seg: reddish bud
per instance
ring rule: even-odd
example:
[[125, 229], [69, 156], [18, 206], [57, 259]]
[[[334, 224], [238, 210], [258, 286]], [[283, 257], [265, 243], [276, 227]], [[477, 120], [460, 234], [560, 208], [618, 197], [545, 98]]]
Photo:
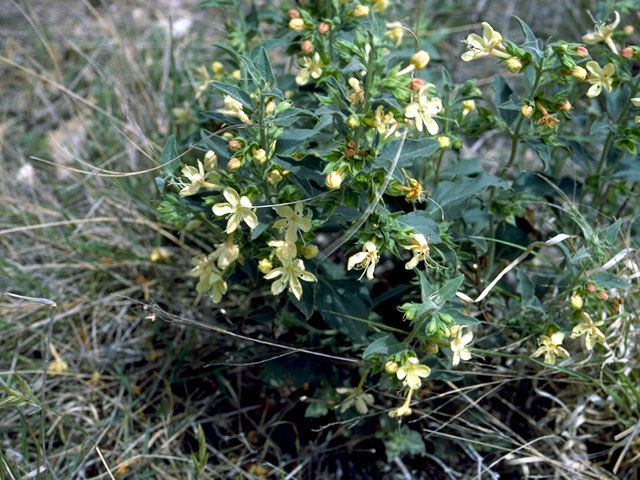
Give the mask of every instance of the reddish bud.
[[317, 30], [321, 35], [322, 35], [326, 34], [331, 28], [329, 24], [325, 22], [322, 22], [318, 25]]
[[425, 84], [424, 80], [423, 80], [419, 78], [415, 78], [411, 80], [407, 86], [409, 89], [417, 91], [421, 89]]
[[596, 289], [595, 285], [589, 283], [588, 285], [587, 283], [585, 287], [588, 293], [594, 293]]
[[288, 10], [288, 14], [291, 20], [292, 19], [300, 18], [300, 14], [298, 10], [293, 8]]
[[627, 47], [625, 48], [624, 48], [620, 51], [620, 55], [624, 58], [629, 59], [633, 58], [634, 54], [633, 48]]
[[579, 57], [584, 58], [588, 56], [589, 54], [588, 49], [582, 46], [578, 46], [575, 50]]
[[301, 50], [306, 54], [308, 54], [312, 52], [314, 48], [313, 45], [313, 44], [310, 40], [306, 40], [301, 43]]
[[598, 291], [596, 294], [598, 298], [604, 301], [608, 300], [608, 298], [609, 298], [607, 293], [603, 291]]

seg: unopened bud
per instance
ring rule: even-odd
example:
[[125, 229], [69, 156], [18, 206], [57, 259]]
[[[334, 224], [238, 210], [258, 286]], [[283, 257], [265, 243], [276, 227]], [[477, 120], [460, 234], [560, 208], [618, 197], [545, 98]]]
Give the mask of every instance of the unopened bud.
[[299, 249], [300, 253], [302, 254], [304, 258], [309, 260], [314, 258], [318, 255], [319, 251], [318, 247], [315, 245], [308, 245]]
[[531, 117], [534, 111], [533, 107], [529, 105], [523, 105], [520, 110], [521, 114], [525, 117]]
[[633, 49], [629, 47], [625, 47], [620, 51], [620, 55], [624, 58], [626, 59], [630, 59], [634, 57], [634, 53]]
[[204, 160], [204, 167], [206, 170], [210, 170], [214, 169], [217, 165], [217, 158], [216, 153], [211, 150], [210, 150], [205, 153]]
[[570, 297], [570, 303], [572, 308], [576, 310], [580, 310], [583, 306], [583, 301], [582, 297], [578, 294], [576, 294]]
[[233, 139], [228, 142], [227, 146], [230, 151], [235, 152], [236, 152], [243, 148], [244, 145], [242, 141], [235, 139]]
[[634, 26], [629, 24], [630, 25], [625, 25], [623, 29], [623, 32], [628, 36], [633, 34], [635, 30]]
[[224, 65], [219, 61], [214, 61], [212, 64], [212, 69], [213, 73], [217, 75], [222, 75], [220, 74], [224, 73]]
[[595, 285], [590, 283], [588, 285], [587, 283], [585, 287], [588, 293], [594, 293], [596, 289]]
[[449, 137], [445, 135], [444, 135], [437, 137], [437, 141], [439, 144], [440, 148], [445, 149], [449, 148], [451, 145], [451, 141]]
[[300, 18], [292, 18], [289, 23], [289, 27], [293, 30], [297, 32], [304, 30], [305, 26], [304, 20]]
[[516, 57], [512, 57], [508, 59], [507, 59], [505, 63], [505, 64], [507, 68], [510, 72], [515, 73], [519, 72], [522, 68], [523, 66], [520, 60]]
[[424, 51], [425, 50], [420, 50], [412, 55], [410, 62], [417, 70], [425, 68], [428, 64], [430, 60], [430, 56], [429, 56], [428, 52]]
[[473, 99], [469, 99], [467, 100], [463, 100], [461, 103], [464, 110], [472, 111], [475, 110], [476, 107], [475, 102]]
[[153, 262], [167, 261], [170, 257], [171, 255], [170, 251], [165, 248], [161, 247], [158, 247], [153, 249], [149, 257], [149, 259]]
[[557, 107], [560, 112], [569, 112], [572, 108], [572, 104], [567, 100], [563, 100], [557, 104]]
[[604, 301], [608, 300], [609, 297], [607, 293], [603, 291], [597, 291], [596, 294], [598, 298]]
[[583, 46], [580, 46], [575, 49], [576, 54], [580, 57], [583, 58], [588, 57], [589, 53], [588, 49]]
[[317, 30], [321, 35], [324, 35], [329, 32], [331, 28], [330, 24], [329, 24], [325, 22], [322, 22], [318, 25]]
[[313, 43], [309, 40], [304, 40], [301, 45], [301, 50], [304, 52], [302, 53], [308, 54], [312, 52], [314, 48], [313, 45]]
[[352, 16], [359, 18], [365, 17], [369, 15], [369, 7], [364, 5], [357, 5], [352, 12]]
[[265, 105], [265, 113], [269, 115], [273, 113], [276, 109], [276, 103], [272, 96], [266, 100]]
[[580, 81], [584, 81], [587, 76], [587, 72], [584, 68], [579, 66], [575, 66], [571, 72], [571, 75], [575, 80]]
[[222, 137], [227, 140], [229, 140], [233, 139], [233, 133], [227, 131], [222, 134]]
[[398, 364], [394, 361], [388, 361], [385, 365], [385, 371], [390, 374], [395, 374], [398, 370], [399, 368]]
[[281, 181], [282, 181], [283, 177], [280, 171], [278, 170], [272, 170], [267, 176], [267, 180], [271, 185], [275, 185]]
[[242, 158], [236, 157], [232, 157], [229, 161], [227, 165], [227, 169], [231, 171], [235, 171], [241, 168], [242, 166]]
[[423, 79], [419, 78], [413, 78], [410, 83], [406, 86], [410, 89], [415, 91], [419, 91], [425, 85], [425, 81]]
[[432, 355], [437, 354], [439, 350], [439, 346], [435, 343], [427, 343], [424, 347], [424, 351], [428, 354]]
[[300, 18], [300, 14], [298, 10], [293, 8], [290, 8], [287, 13], [290, 19], [295, 19]]
[[343, 180], [340, 171], [333, 171], [328, 174], [325, 179], [325, 183], [328, 188], [332, 190], [339, 189]]
[[357, 116], [350, 116], [347, 120], [347, 126], [352, 129], [358, 127], [360, 124], [360, 122]]
[[261, 259], [258, 263], [258, 269], [261, 273], [266, 274], [272, 270], [273, 266], [272, 261], [267, 258], [263, 258], [265, 259]]
[[240, 81], [242, 77], [241, 70], [237, 69], [232, 72], [232, 77], [236, 80]]
[[455, 150], [458, 150], [462, 148], [463, 144], [461, 140], [459, 139], [455, 139], [452, 145]]
[[264, 149], [260, 148], [256, 149], [253, 153], [253, 157], [256, 162], [260, 164], [264, 163], [267, 159], [266, 153]]

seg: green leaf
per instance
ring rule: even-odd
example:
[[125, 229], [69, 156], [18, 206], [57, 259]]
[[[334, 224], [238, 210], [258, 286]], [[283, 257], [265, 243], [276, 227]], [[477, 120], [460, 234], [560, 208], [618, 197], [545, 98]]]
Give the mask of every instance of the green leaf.
[[495, 187], [499, 189], [508, 189], [509, 187], [505, 181], [495, 176], [487, 174], [482, 174], [475, 177], [463, 177], [454, 182], [446, 181], [441, 181], [433, 191], [432, 196], [435, 204], [429, 208], [429, 213], [438, 219], [441, 215], [440, 208], [443, 210], [446, 220], [452, 220], [460, 217], [465, 209], [469, 208], [469, 204], [474, 198], [482, 193], [489, 187]]
[[236, 86], [216, 81], [212, 81], [209, 85], [213, 88], [225, 94], [230, 96], [241, 103], [245, 109], [249, 112], [253, 111], [254, 107], [253, 101], [249, 95], [243, 90]]
[[509, 126], [516, 119], [519, 114], [519, 108], [513, 109], [516, 105], [512, 100], [513, 91], [504, 78], [500, 75], [496, 74], [493, 81], [492, 86], [494, 93], [494, 102], [498, 110], [498, 114]]
[[404, 344], [400, 343], [392, 334], [385, 334], [368, 345], [362, 355], [365, 360], [377, 355], [382, 357], [386, 357], [404, 349], [405, 348]]
[[330, 327], [341, 331], [348, 335], [352, 340], [362, 343], [366, 341], [366, 334], [369, 329], [367, 323], [357, 320], [370, 311], [370, 299], [363, 292], [362, 285], [350, 280], [328, 278], [326, 275], [318, 275], [318, 285], [319, 289], [316, 297], [317, 307], [323, 318]]
[[[164, 176], [168, 176], [172, 175], [179, 166], [178, 159], [178, 155], [175, 136], [171, 135], [168, 139], [164, 147], [160, 157], [160, 164], [164, 165], [162, 169]], [[159, 187], [160, 193], [163, 193], [164, 182], [162, 185], [158, 185]]]
[[516, 288], [517, 293], [520, 295], [522, 304], [525, 305], [529, 304], [535, 297], [535, 284], [528, 275], [526, 270], [520, 267], [517, 271], [518, 284]]
[[437, 298], [436, 302], [441, 304], [453, 298], [459, 289], [462, 284], [464, 280], [464, 275], [460, 274], [454, 278], [449, 280], [438, 290], [437, 294]]
[[[399, 158], [396, 170], [413, 166], [415, 159], [430, 156], [439, 149], [439, 145], [436, 140], [432, 138], [420, 140], [405, 140], [402, 151]], [[378, 168], [383, 168], [388, 169], [392, 164], [398, 150], [400, 140], [395, 140], [385, 145], [380, 154], [373, 162], [373, 167]]]
[[611, 273], [607, 272], [601, 272], [592, 276], [591, 280], [599, 286], [606, 288], [612, 288], [625, 289], [631, 287], [631, 283], [624, 280]]
[[422, 302], [430, 302], [430, 298], [434, 290], [433, 287], [428, 280], [425, 273], [421, 270], [418, 270], [418, 274], [420, 283], [421, 298]]
[[384, 441], [387, 459], [390, 463], [397, 457], [401, 457], [405, 455], [409, 455], [413, 456], [417, 455], [424, 456], [426, 455], [426, 448], [424, 442], [420, 433], [414, 430], [411, 430], [408, 426], [404, 425], [401, 428], [396, 430], [392, 433], [390, 438]]
[[259, 46], [257, 53], [255, 57], [255, 66], [260, 72], [263, 78], [272, 86], [274, 86], [276, 81], [271, 64], [269, 57], [266, 50], [263, 46]]
[[396, 220], [399, 222], [413, 227], [416, 232], [425, 236], [430, 243], [440, 243], [441, 239], [439, 235], [439, 226], [430, 216], [426, 211], [420, 210], [399, 216]]
[[317, 402], [313, 401], [315, 402], [310, 403], [306, 409], [304, 415], [307, 418], [319, 418], [325, 416], [329, 411], [327, 405], [323, 402]]
[[284, 155], [290, 154], [298, 150], [303, 150], [305, 144], [308, 139], [318, 133], [318, 131], [314, 129], [291, 129], [284, 132], [278, 139], [276, 146], [277, 154]]

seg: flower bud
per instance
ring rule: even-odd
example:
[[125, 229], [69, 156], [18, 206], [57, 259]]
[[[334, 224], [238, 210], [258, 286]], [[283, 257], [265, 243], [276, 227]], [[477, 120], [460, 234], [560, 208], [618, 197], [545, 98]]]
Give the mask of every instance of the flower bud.
[[399, 368], [398, 364], [394, 361], [388, 361], [385, 365], [385, 371], [390, 374], [395, 374], [398, 370]]
[[412, 55], [410, 62], [417, 70], [422, 69], [426, 67], [430, 61], [430, 57], [428, 53], [424, 50], [420, 50]]
[[583, 58], [584, 58], [588, 56], [589, 54], [588, 50], [584, 46], [580, 46], [575, 49], [576, 54], [580, 57]]
[[276, 109], [276, 103], [272, 96], [266, 100], [265, 105], [265, 113], [269, 115], [271, 115]]
[[570, 303], [572, 308], [576, 310], [580, 310], [583, 306], [583, 301], [582, 297], [578, 294], [576, 294], [570, 297]]
[[424, 347], [425, 354], [426, 353], [432, 355], [437, 354], [439, 350], [439, 346], [435, 343], [427, 343]]
[[360, 124], [360, 122], [357, 116], [353, 116], [352, 114], [347, 120], [347, 126], [352, 129], [358, 127]]
[[469, 99], [467, 100], [463, 100], [461, 103], [464, 110], [471, 111], [475, 110], [476, 107], [475, 102], [473, 99]]
[[234, 157], [229, 160], [229, 161], [227, 165], [227, 169], [231, 171], [235, 171], [241, 168], [242, 166], [242, 158], [238, 157]]
[[625, 47], [620, 51], [620, 55], [624, 58], [627, 59], [629, 59], [633, 58], [634, 54], [634, 53], [633, 49], [629, 47]]
[[210, 150], [205, 153], [203, 165], [206, 170], [210, 170], [214, 169], [217, 165], [217, 157], [215, 153], [211, 150]]
[[522, 68], [523, 66], [520, 60], [516, 57], [512, 57], [508, 59], [507, 59], [505, 63], [505, 64], [507, 68], [510, 72], [515, 73], [519, 72]]
[[290, 8], [287, 13], [290, 19], [295, 19], [300, 18], [300, 14], [298, 10], [293, 8]]
[[289, 23], [289, 27], [293, 30], [297, 32], [304, 30], [305, 26], [304, 20], [300, 18], [292, 18]]
[[352, 12], [352, 16], [359, 18], [365, 17], [369, 15], [369, 10], [370, 10], [368, 6], [361, 5], [357, 5]]
[[264, 149], [260, 148], [256, 149], [253, 153], [253, 157], [256, 162], [260, 164], [264, 163], [267, 159], [266, 153]]
[[604, 301], [608, 300], [609, 297], [607, 293], [603, 291], [597, 291], [596, 294], [599, 299]]
[[423, 79], [419, 78], [413, 78], [410, 83], [406, 86], [411, 90], [418, 91], [425, 85], [425, 81]]
[[330, 24], [329, 24], [325, 22], [322, 22], [318, 25], [317, 30], [321, 35], [324, 35], [329, 32], [331, 28]]
[[313, 45], [313, 43], [309, 40], [304, 40], [301, 45], [301, 49], [303, 53], [308, 54], [312, 52], [314, 48]]
[[585, 287], [588, 293], [594, 293], [596, 289], [595, 285], [590, 283], [588, 285], [587, 283]]
[[228, 142], [227, 146], [230, 151], [235, 152], [236, 152], [243, 148], [244, 145], [242, 141], [235, 139], [233, 139]]
[[577, 81], [584, 81], [587, 76], [587, 72], [584, 68], [579, 66], [575, 66], [571, 72], [571, 76]]
[[340, 171], [333, 171], [328, 174], [325, 179], [325, 183], [328, 188], [332, 190], [339, 189], [343, 180]]
[[623, 29], [623, 32], [628, 36], [633, 34], [635, 30], [634, 26], [629, 24], [630, 25], [625, 25]]
[[159, 247], [153, 249], [149, 257], [150, 261], [155, 262], [166, 261], [170, 258], [171, 254], [170, 251], [165, 248]]
[[523, 105], [520, 110], [521, 113], [524, 117], [529, 118], [533, 114], [534, 110], [532, 106], [528, 105]]
[[275, 185], [280, 182], [283, 178], [282, 173], [278, 170], [272, 170], [267, 176], [267, 180], [271, 185]]
[[440, 148], [445, 149], [449, 148], [451, 145], [451, 141], [449, 137], [445, 135], [443, 135], [436, 138], [439, 144]]
[[242, 77], [241, 70], [237, 69], [238, 70], [234, 70], [231, 75], [234, 79], [240, 81]]
[[258, 269], [261, 273], [266, 274], [271, 271], [273, 267], [272, 262], [267, 258], [263, 258], [265, 259], [261, 259], [258, 263]]
[[300, 253], [302, 254], [304, 258], [309, 260], [314, 258], [318, 255], [319, 251], [318, 247], [315, 245], [308, 245], [299, 249]]
[[234, 134], [228, 131], [222, 134], [222, 137], [227, 140], [229, 140], [233, 139]]
[[567, 100], [563, 100], [557, 104], [557, 107], [560, 112], [569, 112], [572, 108], [572, 104]]
[[224, 65], [219, 61], [214, 61], [211, 66], [212, 70], [215, 75], [220, 75], [224, 73]]

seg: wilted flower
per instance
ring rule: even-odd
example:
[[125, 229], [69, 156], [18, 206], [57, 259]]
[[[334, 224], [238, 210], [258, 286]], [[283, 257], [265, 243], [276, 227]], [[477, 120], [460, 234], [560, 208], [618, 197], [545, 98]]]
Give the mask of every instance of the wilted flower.
[[585, 335], [584, 344], [586, 350], [591, 351], [596, 341], [598, 340], [605, 344], [606, 338], [604, 334], [597, 328], [605, 322], [601, 321], [595, 323], [586, 312], [580, 312], [581, 322], [573, 327], [570, 338], [576, 338]]
[[424, 261], [426, 263], [429, 256], [429, 248], [427, 240], [424, 235], [420, 234], [412, 234], [410, 238], [410, 245], [402, 247], [413, 252], [413, 256], [410, 261], [405, 264], [405, 269], [409, 270], [415, 268], [420, 261]]
[[425, 378], [429, 376], [431, 371], [429, 367], [425, 365], [421, 365], [416, 357], [408, 357], [406, 363], [401, 366], [396, 373], [398, 379], [403, 381], [403, 385], [407, 386], [411, 389], [416, 390], [420, 388], [421, 384], [421, 378]]
[[306, 85], [308, 82], [310, 77], [317, 80], [322, 74], [322, 65], [320, 56], [317, 52], [311, 57], [304, 57], [300, 59], [300, 63], [303, 68], [300, 71], [295, 78], [296, 84], [301, 85], [299, 86]]
[[400, 22], [391, 22], [386, 24], [387, 29], [384, 35], [390, 38], [395, 42], [396, 49], [402, 42], [404, 34], [404, 28]]
[[399, 186], [395, 188], [409, 192], [405, 195], [405, 200], [408, 202], [412, 202], [416, 201], [421, 202], [421, 198], [423, 194], [423, 188], [421, 184], [417, 180], [413, 178], [408, 178], [409, 186]]
[[298, 230], [305, 232], [310, 231], [312, 226], [310, 219], [303, 215], [303, 203], [297, 202], [292, 209], [290, 206], [281, 206], [273, 207], [277, 214], [282, 218], [275, 221], [273, 225], [274, 228], [285, 230], [285, 239], [288, 243], [292, 244], [296, 243]]
[[544, 335], [541, 336], [538, 341], [540, 345], [538, 349], [530, 356], [534, 358], [538, 357], [544, 354], [544, 362], [551, 365], [555, 364], [556, 357], [559, 356], [566, 358], [570, 356], [569, 352], [561, 346], [562, 343], [565, 337], [565, 333], [559, 331], [554, 333], [550, 336]]
[[216, 111], [229, 116], [238, 118], [242, 122], [246, 124], [252, 124], [252, 122], [244, 111], [242, 103], [227, 94], [224, 98], [224, 102], [225, 108], [221, 108]]
[[282, 266], [271, 270], [265, 275], [265, 279], [269, 280], [280, 277], [272, 283], [271, 290], [273, 295], [279, 295], [288, 285], [288, 290], [295, 296], [297, 300], [300, 300], [303, 292], [300, 280], [311, 282], [317, 281], [317, 278], [310, 272], [306, 272], [303, 260], [290, 258], [286, 259], [281, 258]]
[[405, 118], [415, 120], [415, 125], [418, 131], [423, 132], [423, 123], [428, 133], [435, 136], [439, 131], [438, 125], [432, 117], [443, 111], [443, 106], [440, 98], [436, 97], [430, 98], [427, 93], [427, 89], [434, 86], [430, 84], [426, 84], [418, 93], [418, 101], [411, 103], [405, 107], [404, 112]]
[[248, 225], [250, 229], [254, 229], [258, 224], [258, 220], [256, 215], [253, 210], [251, 202], [248, 197], [239, 195], [234, 189], [229, 187], [223, 191], [223, 195], [228, 203], [221, 203], [213, 205], [212, 210], [216, 216], [228, 215], [228, 220], [225, 232], [228, 234], [234, 232], [238, 227], [242, 220]]
[[355, 104], [362, 103], [365, 98], [361, 83], [356, 77], [350, 77], [347, 82], [354, 92], [349, 95], [349, 99], [350, 103]]
[[587, 92], [587, 96], [591, 98], [597, 97], [601, 92], [603, 87], [607, 92], [611, 92], [612, 88], [613, 76], [615, 72], [615, 67], [613, 63], [609, 63], [603, 68], [600, 67], [596, 61], [588, 61], [585, 68], [588, 70], [590, 75], [587, 77], [587, 81], [592, 84]]
[[463, 334], [463, 327], [459, 325], [454, 325], [450, 327], [451, 336], [453, 337], [450, 343], [450, 347], [453, 353], [452, 362], [453, 367], [457, 366], [461, 360], [467, 361], [471, 358], [471, 354], [467, 346], [473, 339], [473, 333], [469, 331]]
[[340, 387], [336, 388], [336, 392], [342, 395], [349, 395], [340, 405], [340, 413], [343, 413], [353, 406], [362, 416], [368, 412], [368, 406], [374, 404], [374, 399], [373, 395], [361, 391], [361, 389], [355, 388]]
[[389, 417], [399, 417], [411, 415], [412, 409], [409, 407], [414, 389], [410, 388], [406, 398], [402, 406], [396, 409], [392, 410], [388, 413]]
[[595, 44], [602, 41], [607, 45], [614, 54], [618, 53], [617, 49], [611, 37], [613, 32], [620, 22], [620, 14], [616, 11], [614, 12], [615, 20], [610, 24], [597, 24], [595, 27], [595, 31], [587, 34], [582, 37], [583, 41], [588, 44]]
[[375, 268], [379, 260], [377, 249], [375, 245], [372, 241], [367, 241], [363, 246], [363, 250], [355, 254], [348, 259], [347, 269], [350, 270], [354, 268], [358, 270], [362, 269], [363, 273], [359, 278], [360, 280], [365, 273], [368, 279], [373, 279]]
[[468, 51], [464, 52], [461, 58], [463, 61], [467, 61], [492, 55], [502, 58], [511, 58], [511, 55], [505, 52], [502, 43], [502, 37], [500, 33], [496, 31], [487, 23], [483, 21], [483, 36], [481, 37], [475, 33], [469, 34], [464, 41], [467, 45]]

